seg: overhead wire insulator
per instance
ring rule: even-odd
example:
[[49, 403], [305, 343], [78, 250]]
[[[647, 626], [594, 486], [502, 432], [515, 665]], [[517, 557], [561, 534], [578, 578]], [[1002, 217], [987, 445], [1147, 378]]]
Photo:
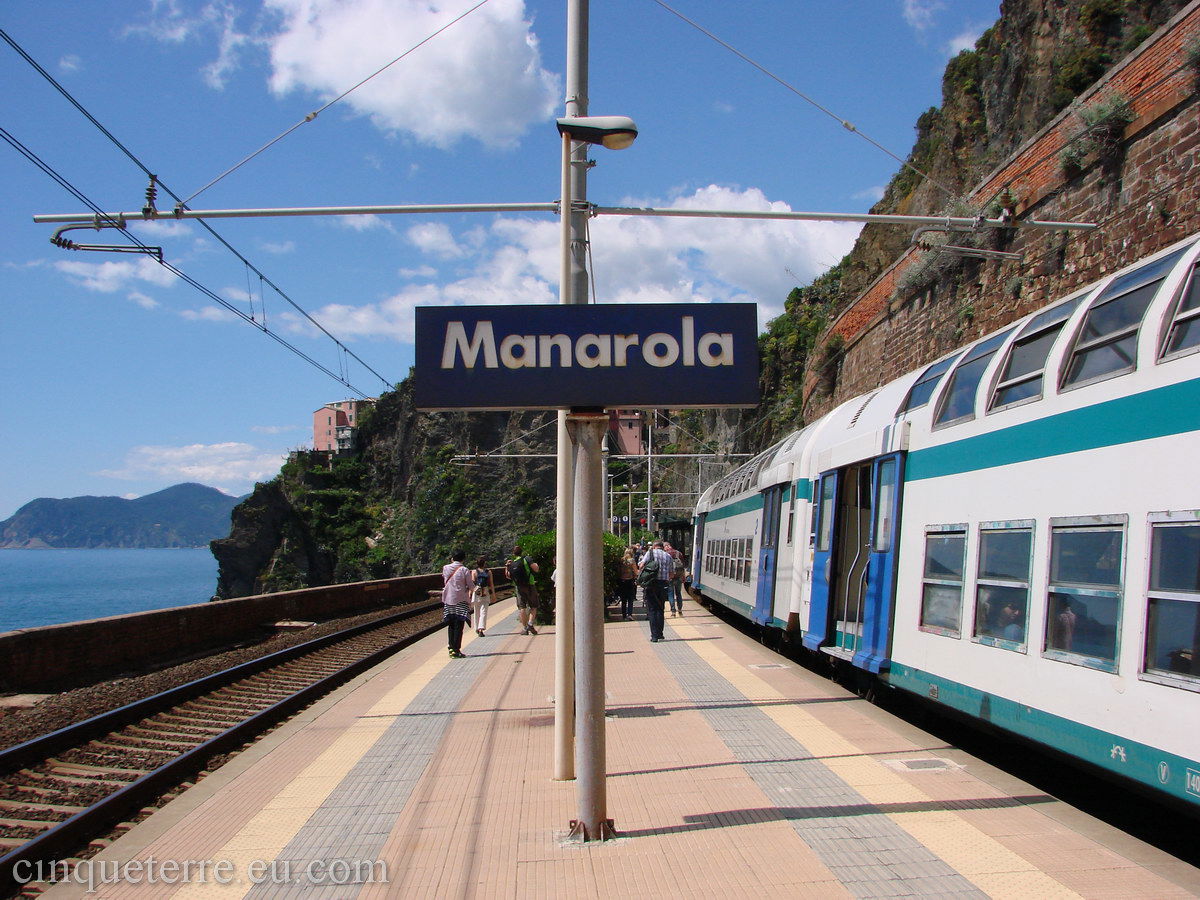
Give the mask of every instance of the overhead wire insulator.
[[142, 209], [143, 215], [149, 217], [157, 217], [158, 213], [155, 205], [157, 197], [157, 176], [151, 173], [149, 183], [145, 191], [145, 204]]

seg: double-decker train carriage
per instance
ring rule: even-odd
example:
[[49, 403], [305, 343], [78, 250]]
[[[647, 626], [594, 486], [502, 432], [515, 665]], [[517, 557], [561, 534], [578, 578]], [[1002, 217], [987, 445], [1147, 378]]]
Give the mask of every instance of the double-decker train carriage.
[[705, 491], [695, 510], [694, 582], [704, 597], [766, 627], [784, 629], [807, 648], [882, 680], [1200, 807], [1200, 483], [1191, 476], [1200, 456], [1200, 245], [1195, 235], [842, 406], [771, 447]]

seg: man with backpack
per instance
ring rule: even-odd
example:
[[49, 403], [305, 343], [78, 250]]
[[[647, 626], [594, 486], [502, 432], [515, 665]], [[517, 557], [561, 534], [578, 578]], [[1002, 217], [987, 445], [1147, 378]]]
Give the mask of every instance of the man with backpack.
[[637, 583], [643, 587], [649, 625], [651, 642], [659, 642], [664, 640], [665, 617], [664, 612], [670, 580], [674, 566], [673, 559], [664, 551], [662, 540], [656, 540], [641, 561]]
[[517, 604], [523, 635], [536, 635], [537, 631], [535, 626], [537, 615], [539, 599], [534, 583], [534, 574], [540, 571], [538, 564], [529, 560], [522, 552], [522, 548], [518, 545], [513, 549], [514, 557], [506, 562], [506, 573], [517, 590]]

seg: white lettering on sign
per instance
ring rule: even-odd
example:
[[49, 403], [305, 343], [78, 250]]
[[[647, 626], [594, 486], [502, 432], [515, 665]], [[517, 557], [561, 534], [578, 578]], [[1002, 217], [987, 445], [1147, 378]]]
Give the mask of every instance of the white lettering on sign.
[[468, 369], [478, 367], [482, 355], [482, 367], [492, 369], [503, 367], [508, 369], [568, 367], [597, 368], [626, 367], [630, 352], [640, 350], [642, 358], [648, 365], [658, 368], [671, 367], [682, 359], [683, 366], [717, 367], [734, 365], [733, 335], [729, 333], [707, 332], [696, 339], [694, 317], [683, 316], [678, 335], [656, 331], [643, 341], [637, 334], [583, 334], [575, 342], [566, 334], [512, 334], [504, 336], [498, 345], [491, 321], [478, 321], [469, 339], [463, 322], [447, 322], [441, 360], [441, 369], [454, 369], [459, 360]]
[[1186, 769], [1185, 786], [1187, 792], [1196, 796], [1200, 796], [1200, 771], [1189, 768]]

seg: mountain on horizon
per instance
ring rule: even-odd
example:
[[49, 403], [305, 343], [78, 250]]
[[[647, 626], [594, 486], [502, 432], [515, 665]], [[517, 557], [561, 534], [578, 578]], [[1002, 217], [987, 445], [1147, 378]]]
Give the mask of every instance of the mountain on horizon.
[[114, 496], [86, 496], [62, 499], [40, 498], [25, 504], [10, 518], [0, 523], [0, 549], [27, 548], [182, 548], [206, 547], [211, 540], [227, 536], [230, 530], [230, 513], [240, 500], [216, 489], [196, 483], [183, 483], [132, 500]]

